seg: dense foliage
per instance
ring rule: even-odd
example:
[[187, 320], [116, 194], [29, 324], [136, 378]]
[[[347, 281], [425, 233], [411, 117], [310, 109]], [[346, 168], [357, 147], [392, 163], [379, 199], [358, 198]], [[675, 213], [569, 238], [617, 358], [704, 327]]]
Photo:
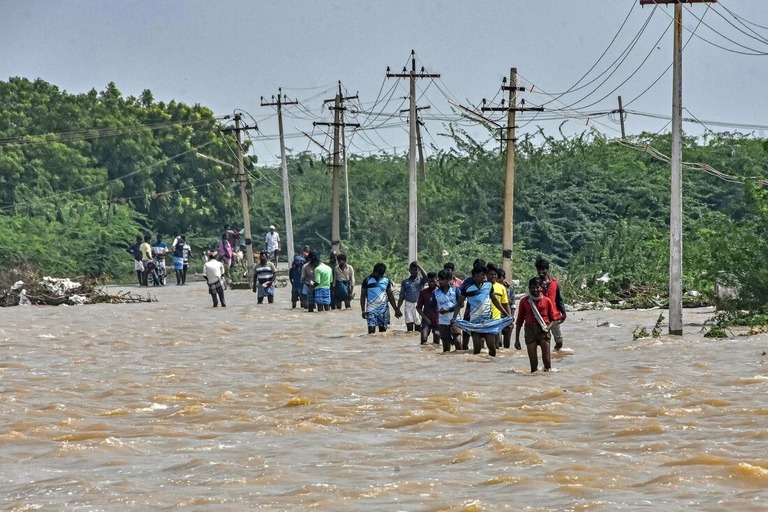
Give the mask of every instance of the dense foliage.
[[[224, 223], [241, 226], [239, 187], [232, 170], [195, 156], [199, 152], [233, 163], [234, 135], [222, 131], [225, 122], [200, 105], [156, 102], [147, 90], [139, 98], [123, 97], [112, 83], [103, 91], [71, 95], [43, 81], [14, 78], [0, 84], [0, 255], [7, 263], [32, 264], [51, 274], [130, 276], [132, 263], [122, 250], [139, 233], [186, 233], [199, 245], [214, 243]], [[592, 131], [573, 138], [554, 138], [541, 133], [517, 141], [515, 193], [515, 277], [525, 281], [533, 272], [533, 259], [541, 253], [556, 265], [569, 299], [627, 297], [639, 292], [663, 295], [667, 287], [670, 165], [646, 147], [669, 155], [670, 135], [641, 135], [619, 144]], [[767, 248], [768, 194], [754, 178], [767, 174], [768, 140], [723, 132], [704, 139], [684, 139], [684, 160], [705, 163], [747, 184], [729, 181], [689, 168], [684, 173], [684, 288], [712, 296], [715, 281], [739, 287], [740, 307], [762, 310], [768, 293], [768, 271], [757, 265]], [[430, 269], [452, 260], [465, 271], [476, 256], [499, 262], [504, 180], [504, 153], [447, 125], [455, 143], [449, 151], [434, 148], [419, 184], [419, 257]], [[407, 264], [407, 155], [349, 156], [350, 232], [346, 231], [342, 207], [342, 246], [360, 273], [367, 272], [375, 261], [386, 261], [394, 275], [403, 275]], [[319, 156], [306, 152], [288, 155], [296, 249], [308, 244], [326, 254], [330, 246], [331, 197], [329, 168]], [[280, 169], [258, 166], [246, 159], [251, 220], [257, 244], [269, 223], [284, 227]], [[597, 279], [607, 273], [610, 281]]]

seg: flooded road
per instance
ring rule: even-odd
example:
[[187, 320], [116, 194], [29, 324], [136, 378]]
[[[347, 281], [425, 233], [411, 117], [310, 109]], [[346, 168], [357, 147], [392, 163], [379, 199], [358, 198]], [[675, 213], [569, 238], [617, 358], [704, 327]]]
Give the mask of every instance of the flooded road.
[[[434, 346], [424, 346], [396, 320], [390, 333], [368, 336], [358, 310], [311, 314], [291, 309], [286, 288], [278, 288], [276, 304], [257, 305], [251, 290], [227, 290], [227, 309], [213, 308], [204, 283], [150, 289], [159, 302], [141, 304], [0, 308], [0, 498], [3, 510], [326, 510], [330, 511], [559, 510], [658, 510], [765, 511], [768, 504], [768, 335], [719, 340], [704, 339], [701, 327], [713, 310], [684, 310], [684, 338], [632, 339], [637, 327], [653, 328], [660, 310], [572, 312], [562, 328], [570, 353], [555, 355], [552, 373], [529, 374], [526, 353], [503, 349], [496, 358], [468, 353], [443, 353]], [[110, 286], [110, 293], [145, 288]]]

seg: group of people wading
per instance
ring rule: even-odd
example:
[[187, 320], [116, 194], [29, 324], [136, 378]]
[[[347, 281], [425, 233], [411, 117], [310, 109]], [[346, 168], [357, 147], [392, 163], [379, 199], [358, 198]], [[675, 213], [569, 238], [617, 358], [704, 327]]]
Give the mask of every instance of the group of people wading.
[[[567, 317], [558, 282], [549, 272], [549, 262], [540, 257], [535, 263], [538, 275], [528, 281], [528, 293], [522, 296], [515, 308], [515, 290], [507, 280], [503, 269], [479, 259], [475, 260], [470, 276], [463, 280], [454, 275], [454, 265], [447, 262], [439, 272], [427, 272], [417, 260], [409, 264], [409, 276], [400, 283], [399, 296], [395, 298], [392, 281], [386, 274], [387, 268], [383, 262], [374, 265], [372, 273], [361, 282], [360, 305], [362, 316], [367, 322], [368, 333], [385, 332], [390, 324], [390, 307], [396, 318], [404, 318], [407, 332], [420, 332], [420, 342], [426, 344], [431, 336], [434, 344], [442, 344], [443, 351], [468, 350], [471, 338], [473, 354], [479, 354], [485, 344], [490, 356], [495, 356], [497, 349], [510, 348], [513, 332], [515, 337], [514, 348], [521, 350], [520, 335], [523, 331], [532, 372], [537, 371], [539, 349], [545, 372], [551, 369], [550, 337], [554, 336], [556, 352], [563, 347], [560, 325]], [[308, 312], [350, 308], [355, 286], [354, 269], [348, 264], [346, 255], [332, 252], [329, 265], [321, 261], [316, 253], [305, 248], [305, 253], [296, 256], [289, 271], [292, 304], [294, 308], [300, 303]]]
[[[479, 354], [484, 345], [492, 358], [499, 349], [510, 349], [514, 335], [514, 348], [522, 350], [519, 334], [523, 333], [532, 373], [538, 370], [540, 352], [545, 372], [551, 369], [550, 338], [554, 337], [554, 351], [560, 350], [564, 344], [560, 326], [567, 316], [558, 281], [549, 272], [549, 262], [539, 257], [535, 263], [538, 275], [528, 281], [528, 293], [523, 295], [515, 307], [515, 288], [507, 281], [504, 269], [480, 259], [475, 260], [469, 277], [462, 280], [454, 274], [455, 266], [447, 262], [439, 272], [427, 272], [417, 260], [409, 264], [409, 275], [401, 282], [397, 300], [384, 263], [376, 263], [370, 275], [361, 281], [360, 306], [369, 334], [387, 331], [390, 324], [390, 307], [396, 318], [403, 318], [407, 331], [420, 333], [420, 343], [442, 344], [443, 352], [468, 350], [471, 338], [473, 354]], [[317, 252], [305, 247], [302, 253], [295, 256], [289, 268], [292, 308], [300, 306], [309, 312], [349, 309], [355, 294], [355, 272], [344, 253], [331, 252], [329, 264], [321, 261]], [[252, 289], [259, 303], [274, 303], [277, 272], [276, 263], [280, 241], [273, 225], [265, 238], [265, 248], [258, 253], [259, 259], [254, 265]], [[234, 247], [237, 240], [228, 241], [235, 232], [226, 226], [219, 251], [209, 251], [204, 273], [214, 307], [226, 307], [224, 295], [226, 273], [235, 263], [226, 246]], [[162, 240], [159, 236], [155, 245], [139, 240], [129, 249], [137, 258], [136, 270], [140, 283], [146, 284], [148, 272], [141, 260], [164, 253]], [[189, 250], [182, 236], [174, 240], [174, 264], [178, 261], [177, 284], [184, 284]], [[178, 247], [179, 259], [175, 253]]]
[[399, 298], [395, 301], [391, 280], [386, 275], [386, 266], [382, 263], [375, 265], [372, 274], [363, 281], [360, 302], [363, 317], [367, 322], [369, 334], [386, 331], [390, 322], [389, 311], [391, 305], [397, 318], [404, 316], [407, 331], [420, 331], [421, 344], [426, 344], [432, 335], [433, 343], [442, 343], [443, 351], [468, 350], [471, 337], [473, 354], [479, 354], [484, 344], [490, 356], [495, 356], [497, 349], [510, 348], [514, 322], [515, 348], [521, 350], [520, 333], [523, 332], [532, 372], [538, 371], [538, 352], [540, 348], [545, 372], [551, 369], [550, 337], [554, 334], [556, 351], [564, 346], [560, 325], [566, 318], [565, 306], [557, 280], [549, 274], [549, 262], [540, 257], [535, 263], [538, 275], [528, 281], [528, 294], [523, 295], [515, 308], [515, 290], [507, 280], [503, 269], [479, 259], [475, 260], [470, 276], [463, 280], [454, 276], [454, 265], [447, 262], [439, 272], [426, 272], [417, 260], [409, 265], [409, 276], [401, 282]]

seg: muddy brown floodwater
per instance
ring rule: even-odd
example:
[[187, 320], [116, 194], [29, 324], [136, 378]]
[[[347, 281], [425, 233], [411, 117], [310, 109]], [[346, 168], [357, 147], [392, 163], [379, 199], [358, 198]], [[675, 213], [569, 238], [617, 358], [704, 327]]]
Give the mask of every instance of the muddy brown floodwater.
[[[4, 510], [326, 510], [330, 511], [559, 510], [589, 511], [652, 510], [768, 511], [768, 343], [766, 335], [719, 340], [704, 339], [700, 326], [713, 312], [708, 309], [684, 310], [684, 336], [632, 340], [636, 327], [653, 328], [660, 310], [572, 312], [562, 327], [570, 353], [555, 356], [553, 373], [530, 374], [525, 353], [503, 349], [497, 358], [466, 353], [443, 353], [431, 345], [423, 347], [397, 320], [388, 334], [368, 336], [358, 309], [312, 314], [290, 308], [285, 287], [278, 289], [277, 303], [258, 305], [250, 290], [227, 290], [228, 307], [213, 309], [204, 283], [150, 289], [159, 302], [137, 304], [7, 308], [0, 310], [0, 501]], [[111, 292], [139, 289], [111, 286]]]

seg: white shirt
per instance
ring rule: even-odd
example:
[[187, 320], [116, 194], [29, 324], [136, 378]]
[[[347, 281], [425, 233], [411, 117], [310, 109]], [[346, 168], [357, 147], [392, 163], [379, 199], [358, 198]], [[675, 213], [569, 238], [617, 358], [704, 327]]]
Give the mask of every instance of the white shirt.
[[225, 270], [223, 264], [219, 261], [215, 259], [212, 259], [205, 263], [204, 268], [204, 272], [206, 277], [209, 284], [213, 284], [220, 280], [224, 274]]
[[271, 231], [266, 234], [265, 240], [267, 251], [271, 253], [275, 251], [280, 249], [280, 236], [276, 231], [274, 232]]

